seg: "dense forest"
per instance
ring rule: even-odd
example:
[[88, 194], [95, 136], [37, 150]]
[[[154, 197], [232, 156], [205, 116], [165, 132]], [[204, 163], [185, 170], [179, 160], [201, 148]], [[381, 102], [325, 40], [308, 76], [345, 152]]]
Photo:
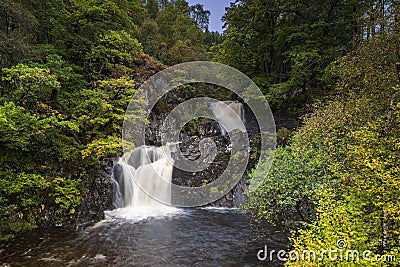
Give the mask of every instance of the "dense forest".
[[[400, 94], [400, 4], [393, 0], [320, 0], [302, 1], [236, 0], [226, 9], [224, 33], [210, 32], [208, 26], [210, 13], [199, 4], [191, 6], [184, 0], [52, 0], [0, 0], [0, 240], [7, 240], [20, 232], [43, 226], [72, 223], [83, 196], [82, 188], [94, 178], [89, 174], [106, 159], [122, 154], [121, 131], [126, 108], [133, 94], [146, 79], [166, 67], [185, 62], [210, 60], [229, 65], [247, 74], [261, 89], [273, 111], [293, 121], [290, 126], [279, 126], [277, 133], [279, 142], [274, 163], [262, 186], [250, 194], [245, 209], [259, 226], [271, 223], [283, 228], [290, 234], [290, 246], [298, 251], [310, 249], [321, 251], [334, 247], [338, 239], [346, 239], [348, 247], [362, 251], [371, 250], [373, 255], [400, 255]], [[316, 263], [297, 261], [287, 265], [316, 266]], [[359, 261], [360, 265], [370, 265], [375, 263]]]

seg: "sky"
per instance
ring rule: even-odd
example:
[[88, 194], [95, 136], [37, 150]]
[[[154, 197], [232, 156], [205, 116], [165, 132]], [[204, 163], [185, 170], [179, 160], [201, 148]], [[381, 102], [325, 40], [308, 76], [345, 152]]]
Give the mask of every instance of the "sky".
[[229, 7], [231, 2], [235, 1], [233, 0], [187, 0], [189, 3], [189, 5], [193, 5], [199, 3], [203, 5], [205, 10], [209, 10], [211, 12], [210, 19], [209, 30], [212, 31], [217, 31], [221, 33], [222, 33], [223, 22], [221, 20], [223, 16], [225, 13], [225, 7]]

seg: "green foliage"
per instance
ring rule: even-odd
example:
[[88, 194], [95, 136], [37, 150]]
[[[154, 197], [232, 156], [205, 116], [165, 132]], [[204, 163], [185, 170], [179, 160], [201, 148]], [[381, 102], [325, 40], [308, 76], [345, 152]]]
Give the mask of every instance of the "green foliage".
[[[250, 211], [257, 222], [261, 222], [265, 219], [271, 223], [285, 226], [289, 226], [299, 220], [308, 221], [311, 219], [315, 190], [322, 186], [323, 180], [317, 163], [306, 153], [299, 154], [296, 148], [288, 146], [286, 147], [281, 147], [277, 149], [274, 162], [269, 173], [265, 175], [265, 178], [262, 184], [256, 191], [250, 192], [250, 201], [246, 204], [246, 208]], [[259, 162], [260, 168], [259, 169], [262, 173], [266, 172], [265, 168], [270, 163], [266, 162]], [[251, 178], [260, 174], [253, 172], [250, 177]]]
[[87, 145], [85, 149], [81, 151], [83, 159], [90, 158], [93, 164], [97, 164], [100, 160], [105, 158], [111, 155], [116, 155], [121, 154], [122, 150], [122, 141], [120, 137], [108, 136], [105, 138], [103, 138], [95, 140]]
[[[221, 38], [219, 34], [214, 35], [208, 32], [208, 25], [210, 12], [204, 9], [202, 5], [198, 4], [191, 6], [185, 0], [171, 1], [152, 1], [147, 1], [146, 5], [149, 15], [145, 20], [139, 29], [138, 39], [143, 45], [144, 52], [150, 55], [166, 64], [171, 65], [190, 61], [203, 60], [207, 59], [205, 36], [208, 36], [207, 46], [209, 47]], [[202, 30], [206, 31], [203, 34]]]
[[[399, 212], [400, 186], [399, 167], [400, 157], [398, 152], [400, 143], [399, 92], [395, 63], [399, 60], [395, 49], [398, 42], [398, 35], [383, 34], [378, 38], [360, 43], [356, 50], [332, 63], [325, 77], [335, 84], [334, 97], [322, 104], [315, 105], [313, 113], [304, 119], [304, 125], [297, 130], [286, 147], [278, 149], [276, 160], [263, 185], [251, 195], [251, 200], [247, 208], [252, 212], [256, 219], [281, 220], [287, 221], [288, 215], [299, 199], [311, 200], [311, 220], [303, 220], [301, 227], [297, 226], [291, 239], [293, 247], [296, 251], [312, 250], [318, 253], [336, 247], [336, 240], [345, 239], [349, 248], [361, 251], [372, 250], [371, 258], [377, 255], [399, 255]], [[311, 262], [307, 261], [289, 262], [288, 265], [305, 266], [334, 265], [327, 257], [323, 262]], [[379, 266], [383, 263], [360, 260], [357, 264], [361, 266]], [[345, 267], [351, 263], [342, 263]]]
[[[92, 182], [89, 174], [105, 159], [122, 153], [120, 136], [125, 111], [140, 83], [164, 67], [161, 63], [156, 62], [142, 51], [171, 64], [206, 58], [202, 32], [195, 20], [190, 18], [190, 8], [186, 1], [159, 1], [151, 1], [144, 7], [141, 0], [129, 0], [20, 1], [16, 2], [5, 0], [0, 2], [0, 67], [0, 211], [0, 240], [12, 237], [17, 232], [57, 223], [64, 224], [74, 219], [81, 201], [81, 185]], [[128, 114], [128, 118], [134, 122], [139, 114]], [[205, 11], [196, 9], [200, 17]], [[143, 107], [143, 100], [136, 103]], [[140, 110], [141, 115], [146, 111]]]
[[142, 53], [142, 47], [138, 40], [133, 38], [124, 30], [119, 31], [109, 30], [101, 35], [94, 46], [93, 44], [90, 52], [85, 56], [89, 64], [89, 68], [95, 73], [94, 79], [102, 77], [97, 74], [100, 73], [104, 73], [109, 74], [113, 72], [113, 69], [116, 69], [116, 65], [120, 65], [126, 67], [121, 70], [124, 74], [130, 69], [126, 68], [132, 64], [132, 57], [141, 53]]
[[0, 106], [0, 140], [2, 148], [14, 149], [27, 150], [30, 141], [32, 137], [38, 133], [41, 129], [40, 125], [40, 121], [35, 117], [30, 114], [24, 108], [16, 106], [12, 101]]
[[168, 51], [166, 55], [164, 60], [171, 65], [180, 64], [178, 63], [194, 61], [194, 59], [205, 60], [206, 58], [203, 47], [194, 47], [184, 41], [177, 41]]
[[[204, 45], [203, 33], [197, 24], [195, 20], [190, 17], [190, 10], [188, 2], [181, 0], [168, 4], [165, 8], [160, 11], [154, 21], [150, 20], [143, 24], [140, 34], [146, 51], [146, 44], [149, 44], [149, 51], [153, 52], [153, 56], [167, 64], [171, 65], [188, 61], [200, 60], [204, 60], [207, 56]], [[150, 32], [151, 36], [145, 35]]]
[[261, 85], [268, 99], [274, 107], [287, 107], [294, 96], [289, 98], [292, 92], [301, 89], [308, 96], [300, 101], [304, 103], [311, 103], [315, 98], [319, 99], [325, 95], [323, 84], [321, 80], [325, 68], [339, 56], [343, 55], [347, 49], [351, 48], [353, 38], [359, 34], [358, 18], [366, 11], [366, 7], [358, 1], [285, 1], [239, 0], [232, 3], [224, 17], [226, 28], [223, 42], [211, 48], [211, 53], [216, 61], [230, 65], [242, 71], [251, 77], [265, 77], [269, 82]]
[[139, 3], [139, 1], [115, 1], [109, 0], [105, 1], [92, 0], [88, 1], [73, 1], [66, 5], [59, 2], [61, 9], [56, 7], [56, 2], [48, 3], [54, 13], [47, 23], [52, 24], [51, 35], [55, 39], [54, 44], [64, 51], [66, 58], [73, 61], [78, 65], [83, 67], [85, 73], [92, 81], [103, 78], [111, 72], [110, 64], [118, 64], [128, 67], [131, 62], [131, 57], [135, 55], [141, 51], [141, 46], [134, 37], [137, 32], [137, 26], [143, 22], [146, 13], [144, 8]]
[[[79, 73], [75, 72], [75, 66], [65, 61], [60, 55], [56, 54], [57, 51], [55, 51], [53, 46], [48, 46], [44, 48], [50, 50], [42, 52], [44, 60], [40, 63], [32, 64], [35, 66], [51, 71], [51, 74], [56, 76], [60, 84], [60, 87], [56, 95], [52, 95], [52, 100], [61, 103], [62, 105], [69, 106], [66, 102], [63, 103], [59, 102], [69, 97], [69, 93], [70, 94], [80, 89], [84, 85], [82, 76]], [[39, 50], [43, 48], [42, 46]], [[59, 94], [61, 96], [59, 99]]]
[[49, 188], [50, 184], [42, 175], [21, 173], [20, 174], [13, 176], [6, 177], [6, 179], [2, 180], [4, 187], [5, 194], [6, 194], [25, 209], [35, 208], [46, 202], [46, 190]]
[[76, 208], [80, 203], [80, 179], [74, 179], [55, 178], [50, 181], [50, 178], [37, 174], [28, 174], [23, 172], [17, 175], [13, 174], [11, 170], [5, 170], [0, 173], [1, 193], [0, 206], [4, 208], [2, 216], [5, 220], [0, 226], [0, 231], [2, 235], [6, 234], [10, 237], [14, 233], [23, 230], [29, 230], [39, 225], [43, 220], [42, 216], [48, 212], [47, 208], [56, 205], [56, 214], [60, 216], [57, 222], [63, 222], [62, 215], [74, 214]]
[[7, 204], [3, 206], [3, 203], [0, 204], [1, 210], [0, 215], [2, 219], [0, 222], [0, 241], [4, 241], [13, 237], [15, 233], [31, 230], [35, 228], [33, 224], [25, 220], [23, 216], [19, 211], [18, 205], [12, 204]]
[[214, 32], [206, 31], [205, 34], [205, 45], [210, 55], [210, 58], [212, 58], [212, 48], [217, 46], [223, 42], [224, 38], [222, 34], [218, 32]]
[[211, 15], [210, 11], [206, 10], [204, 10], [204, 6], [200, 4], [196, 4], [190, 7], [190, 15], [196, 22], [201, 30], [206, 31], [208, 31], [209, 19], [210, 15]]
[[57, 208], [56, 213], [61, 215], [62, 214], [75, 214], [75, 209], [80, 203], [80, 187], [81, 179], [68, 179], [57, 177], [52, 181], [52, 185], [53, 189], [49, 196], [49, 197], [54, 198], [54, 202], [57, 204]]
[[2, 80], [6, 94], [2, 94], [0, 109], [0, 166], [0, 182], [2, 186], [0, 192], [0, 205], [3, 211], [2, 216], [3, 222], [0, 226], [0, 238], [10, 238], [17, 232], [30, 229], [51, 222], [63, 223], [71, 219], [81, 201], [81, 182], [89, 178], [80, 174], [97, 167], [104, 158], [119, 154], [121, 150], [120, 138], [114, 137], [115, 133], [120, 133], [126, 107], [135, 91], [135, 82], [125, 75], [115, 78], [108, 77], [97, 81], [95, 87], [79, 88], [85, 84], [83, 76], [76, 72], [74, 67], [54, 53], [39, 60], [31, 66], [20, 64], [3, 70]]
[[25, 7], [21, 1], [3, 0], [0, 3], [0, 66], [5, 67], [10, 67], [16, 64], [24, 61], [28, 58], [32, 56], [32, 44], [34, 43], [35, 37], [38, 31], [38, 22], [32, 13]]
[[[398, 74], [395, 65], [399, 63], [398, 4], [394, 2], [342, 0], [318, 1], [283, 1], [239, 0], [232, 3], [225, 16], [226, 30], [224, 35], [207, 31], [209, 13], [200, 5], [190, 7], [185, 0], [148, 1], [146, 6], [141, 0], [7, 1], [0, 2], [0, 57], [1, 73], [0, 98], [0, 240], [9, 238], [21, 231], [55, 223], [66, 223], [75, 217], [81, 201], [82, 184], [91, 183], [87, 174], [105, 159], [121, 152], [120, 134], [127, 106], [140, 83], [165, 66], [152, 60], [150, 56], [171, 65], [188, 61], [208, 59], [207, 50], [214, 60], [231, 65], [250, 75], [273, 107], [290, 107], [295, 97], [304, 108], [304, 103], [314, 103], [311, 114], [304, 118], [304, 124], [292, 135], [286, 129], [278, 132], [284, 146], [278, 149], [270, 173], [265, 173], [272, 162], [259, 162], [265, 181], [255, 192], [251, 192], [246, 208], [258, 222], [267, 221], [296, 230], [291, 239], [293, 248], [320, 251], [333, 247], [339, 238], [345, 239], [351, 248], [362, 250], [369, 249], [375, 254], [399, 254], [400, 221], [399, 140], [400, 132]], [[208, 85], [199, 87], [185, 86], [175, 92], [174, 99], [182, 100], [195, 94], [233, 99], [227, 90]], [[138, 109], [127, 115], [127, 123], [135, 124], [139, 115], [145, 114], [147, 110]], [[167, 112], [170, 108], [168, 101], [160, 101], [155, 112]], [[301, 261], [287, 264], [302, 266], [319, 264]], [[195, 129], [197, 121], [191, 121], [186, 126], [187, 130]], [[145, 106], [141, 98], [134, 103], [139, 107]], [[370, 262], [359, 261], [360, 265], [369, 266]], [[244, 94], [251, 99], [251, 89]]]
[[[26, 19], [36, 16], [25, 28], [30, 31], [37, 22], [43, 31], [37, 37], [47, 43], [34, 45], [32, 40], [22, 39], [25, 45], [35, 46], [29, 51], [15, 49], [12, 54], [2, 49], [1, 61], [9, 64], [20, 58], [17, 53], [21, 52], [26, 61], [1, 69], [0, 116], [0, 205], [1, 211], [0, 238], [10, 238], [17, 232], [48, 224], [68, 222], [75, 214], [81, 200], [81, 183], [89, 178], [81, 174], [90, 172], [90, 168], [96, 168], [104, 158], [120, 153], [120, 139], [115, 137], [115, 133], [120, 133], [126, 107], [135, 91], [135, 82], [129, 77], [132, 73], [136, 57], [142, 53], [142, 46], [133, 35], [137, 33], [137, 27], [144, 19], [145, 13], [138, 1], [74, 1], [66, 3], [59, 1], [44, 2], [40, 1], [31, 4], [1, 3], [1, 11], [10, 18], [9, 24], [1, 24], [1, 35], [7, 35], [11, 41], [15, 34], [24, 32], [22, 24], [25, 19], [19, 16], [27, 15]], [[7, 32], [7, 26], [10, 30], [18, 22], [15, 33]], [[36, 57], [27, 57], [28, 52]]]
[[157, 16], [159, 12], [159, 9], [158, 0], [148, 0], [146, 4], [146, 8], [150, 18], [153, 19], [155, 19]]
[[3, 70], [5, 75], [2, 80], [9, 83], [9, 90], [5, 91], [8, 93], [8, 99], [13, 101], [18, 105], [24, 106], [33, 110], [38, 108], [37, 105], [41, 103], [45, 103], [51, 100], [50, 96], [51, 96], [53, 90], [59, 90], [60, 86], [56, 75], [50, 73], [49, 69], [44, 69], [37, 67], [32, 68], [23, 64], [19, 64], [9, 69], [5, 68]]
[[152, 19], [147, 18], [142, 25], [139, 30], [139, 39], [143, 46], [144, 52], [155, 57], [155, 58], [159, 58], [165, 52], [166, 48], [166, 44], [161, 33], [159, 31], [159, 27], [156, 21]]

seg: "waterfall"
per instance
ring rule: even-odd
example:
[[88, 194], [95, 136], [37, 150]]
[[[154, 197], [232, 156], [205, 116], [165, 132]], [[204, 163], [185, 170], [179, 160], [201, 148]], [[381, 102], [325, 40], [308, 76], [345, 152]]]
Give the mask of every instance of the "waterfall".
[[219, 123], [220, 130], [222, 135], [226, 135], [229, 132], [233, 131], [234, 129], [238, 129], [243, 132], [246, 132], [246, 130], [243, 123], [245, 122], [245, 114], [243, 106], [241, 103], [232, 101], [224, 101], [222, 102], [211, 103], [210, 107], [216, 118]]
[[143, 146], [136, 148], [132, 151], [125, 152], [114, 168], [114, 179], [116, 183], [115, 202], [116, 210], [106, 212], [106, 216], [110, 217], [127, 218], [131, 219], [151, 216], [155, 216], [171, 212], [174, 209], [166, 205], [171, 202], [171, 181], [174, 161], [171, 154], [177, 151], [177, 143], [170, 143], [161, 147]]
[[[114, 167], [115, 194], [114, 199], [115, 210], [105, 212], [106, 216], [112, 218], [141, 219], [153, 216], [164, 215], [178, 210], [167, 205], [171, 203], [171, 185], [174, 162], [172, 154], [178, 151], [178, 143], [168, 143], [163, 147], [145, 146], [138, 147], [130, 151], [125, 152]], [[231, 101], [226, 101], [222, 102], [212, 102], [209, 106], [219, 124], [222, 136], [236, 129], [246, 133], [246, 129], [244, 125], [245, 119], [244, 109], [242, 103]]]

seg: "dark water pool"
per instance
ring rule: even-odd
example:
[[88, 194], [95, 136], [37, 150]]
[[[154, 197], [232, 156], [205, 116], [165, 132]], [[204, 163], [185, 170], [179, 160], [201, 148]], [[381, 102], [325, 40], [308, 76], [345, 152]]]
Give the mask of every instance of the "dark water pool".
[[23, 234], [15, 239], [0, 245], [0, 265], [5, 266], [280, 266], [280, 262], [262, 262], [257, 259], [257, 252], [267, 246], [276, 249], [284, 249], [286, 240], [283, 234], [271, 227], [264, 237], [257, 236], [256, 231], [248, 225], [246, 217], [236, 210], [216, 209], [190, 209], [181, 211], [162, 217], [152, 217], [138, 221], [134, 221], [123, 219], [109, 219], [92, 226], [75, 231], [59, 228], [44, 230], [39, 230]]

